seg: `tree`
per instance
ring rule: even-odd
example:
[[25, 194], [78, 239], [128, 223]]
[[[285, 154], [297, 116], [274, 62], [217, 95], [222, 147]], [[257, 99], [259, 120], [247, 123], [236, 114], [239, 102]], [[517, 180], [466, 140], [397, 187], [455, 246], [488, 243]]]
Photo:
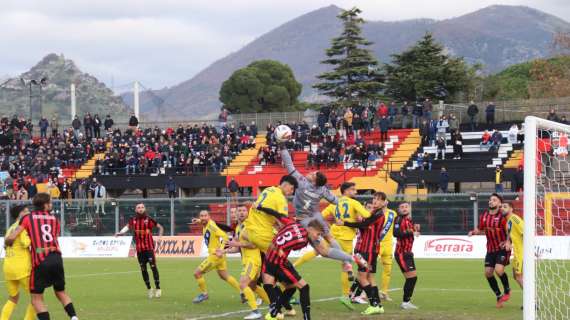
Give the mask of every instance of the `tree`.
[[415, 45], [399, 54], [392, 54], [392, 64], [385, 65], [386, 79], [386, 94], [397, 100], [414, 100], [422, 98], [441, 99], [452, 97], [463, 91], [469, 91], [472, 79], [480, 66], [469, 67], [462, 58], [455, 58], [445, 54], [443, 46], [435, 41], [431, 33], [427, 33]]
[[373, 44], [362, 36], [361, 26], [365, 21], [359, 17], [361, 10], [357, 8], [349, 10], [343, 10], [337, 17], [343, 21], [343, 32], [339, 37], [333, 38], [331, 47], [326, 50], [327, 59], [320, 62], [334, 66], [333, 71], [325, 72], [316, 77], [323, 81], [312, 86], [317, 89], [323, 94], [337, 99], [341, 101], [350, 103], [355, 100], [359, 100], [375, 97], [382, 87], [381, 81], [375, 70], [378, 62], [366, 47]]
[[220, 100], [229, 111], [235, 113], [245, 113], [283, 111], [295, 110], [298, 103], [297, 99], [301, 92], [303, 86], [297, 82], [290, 67], [279, 62], [271, 60], [260, 60], [252, 63], [246, 67], [235, 71], [222, 85], [220, 92]]

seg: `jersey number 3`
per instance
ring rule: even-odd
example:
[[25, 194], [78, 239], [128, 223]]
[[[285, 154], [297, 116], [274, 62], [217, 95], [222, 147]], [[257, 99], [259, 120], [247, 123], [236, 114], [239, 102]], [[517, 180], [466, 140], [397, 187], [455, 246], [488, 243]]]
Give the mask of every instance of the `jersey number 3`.
[[290, 231], [286, 232], [282, 235], [278, 237], [277, 236], [276, 243], [280, 246], [293, 239], [293, 235]]

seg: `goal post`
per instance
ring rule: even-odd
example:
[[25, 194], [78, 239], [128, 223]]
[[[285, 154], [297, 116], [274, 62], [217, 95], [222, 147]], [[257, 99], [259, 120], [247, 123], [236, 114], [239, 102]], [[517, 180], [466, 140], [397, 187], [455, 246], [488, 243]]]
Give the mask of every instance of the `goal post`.
[[568, 154], [568, 136], [570, 136], [570, 126], [530, 116], [525, 119], [524, 132], [525, 137], [524, 148], [524, 216], [525, 224], [523, 242], [523, 320], [562, 319], [570, 319], [570, 158]]

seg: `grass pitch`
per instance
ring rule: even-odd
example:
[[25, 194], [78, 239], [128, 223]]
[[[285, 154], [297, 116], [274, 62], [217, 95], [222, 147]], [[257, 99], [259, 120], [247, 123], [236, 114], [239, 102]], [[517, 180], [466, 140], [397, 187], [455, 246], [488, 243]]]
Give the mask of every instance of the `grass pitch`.
[[[240, 303], [239, 295], [213, 272], [206, 276], [210, 299], [197, 306], [190, 301], [199, 293], [192, 272], [201, 260], [197, 259], [158, 259], [163, 298], [150, 301], [146, 296], [146, 290], [135, 258], [124, 259], [65, 259], [67, 289], [73, 300], [80, 319], [98, 320], [123, 319], [151, 320], [208, 319], [241, 319], [247, 312], [247, 306]], [[299, 271], [311, 286], [312, 319], [365, 319], [369, 318], [388, 319], [472, 319], [483, 320], [522, 319], [522, 293], [511, 275], [512, 269], [507, 267], [513, 294], [503, 309], [495, 309], [495, 299], [483, 275], [483, 260], [416, 260], [418, 272], [418, 281], [412, 302], [421, 308], [416, 311], [401, 311], [399, 307], [404, 279], [395, 263], [390, 287], [393, 301], [384, 303], [386, 314], [366, 317], [359, 315], [366, 306], [357, 306], [355, 311], [349, 311], [335, 299], [340, 295], [339, 263], [326, 259], [316, 259], [302, 266]], [[49, 288], [46, 295], [52, 319], [68, 319]], [[229, 272], [238, 279], [241, 266], [238, 259], [229, 259]], [[28, 301], [27, 294], [23, 297], [12, 319], [21, 319]], [[302, 319], [299, 307], [295, 306], [298, 312], [296, 319]], [[5, 284], [2, 280], [0, 291], [5, 292]]]

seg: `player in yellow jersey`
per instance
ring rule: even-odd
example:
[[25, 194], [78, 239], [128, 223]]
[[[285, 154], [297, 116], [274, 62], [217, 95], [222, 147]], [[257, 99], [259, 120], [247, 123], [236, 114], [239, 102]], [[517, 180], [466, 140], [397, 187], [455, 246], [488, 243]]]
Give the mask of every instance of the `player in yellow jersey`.
[[[353, 198], [356, 194], [355, 184], [351, 182], [344, 182], [340, 188], [342, 196], [338, 200], [336, 205], [329, 205], [322, 213], [323, 219], [333, 215], [335, 220], [339, 220], [345, 222], [356, 222], [361, 219], [370, 217], [370, 212], [359, 202]], [[357, 233], [357, 229], [345, 226], [341, 226], [333, 224], [330, 230], [333, 237], [338, 243], [342, 250], [348, 255], [352, 255], [353, 247], [353, 241]], [[341, 278], [342, 295], [341, 302], [350, 309], [354, 309], [348, 296], [350, 291], [349, 273], [342, 271]], [[308, 252], [295, 262], [295, 267], [299, 266], [317, 256], [317, 252], [314, 250]]]
[[[4, 278], [9, 296], [8, 300], [2, 309], [0, 319], [3, 320], [9, 320], [18, 302], [20, 288], [29, 293], [29, 285], [31, 269], [32, 268], [31, 261], [30, 247], [31, 241], [26, 231], [22, 231], [16, 238], [12, 246], [7, 246], [3, 269], [4, 273]], [[30, 210], [25, 206], [16, 206], [11, 209], [10, 214], [14, 222], [7, 231], [6, 234], [9, 234], [19, 226], [19, 219], [28, 214]], [[27, 308], [24, 320], [35, 320], [37, 315], [31, 303]]]
[[192, 301], [195, 303], [200, 303], [208, 299], [208, 294], [205, 280], [203, 275], [215, 269], [221, 279], [225, 281], [239, 292], [240, 290], [239, 284], [235, 278], [228, 273], [227, 268], [227, 261], [223, 250], [228, 240], [228, 235], [217, 226], [215, 222], [211, 219], [208, 210], [202, 210], [199, 214], [199, 218], [192, 219], [192, 223], [200, 223], [203, 228], [203, 233], [204, 241], [208, 249], [209, 256], [196, 268], [194, 275], [200, 290], [200, 294]]
[[513, 276], [522, 289], [523, 287], [523, 241], [524, 221], [517, 215], [513, 211], [513, 207], [511, 203], [506, 202], [502, 204], [501, 208], [507, 220], [506, 229], [507, 227], [507, 241], [504, 248], [508, 251], [512, 250], [513, 256], [511, 263], [513, 268]]
[[288, 202], [286, 197], [293, 194], [297, 186], [297, 180], [289, 174], [281, 178], [279, 186], [265, 188], [258, 197], [254, 204], [250, 209], [248, 217], [244, 222], [248, 240], [263, 253], [266, 253], [272, 241], [275, 234], [274, 225], [278, 222], [276, 217], [267, 214], [259, 210], [258, 207], [263, 207], [271, 210], [283, 216], [288, 216]]
[[382, 264], [382, 276], [380, 298], [387, 301], [392, 301], [388, 294], [389, 286], [391, 278], [393, 256], [394, 241], [393, 232], [394, 222], [397, 216], [395, 211], [388, 208], [388, 201], [383, 201], [383, 205], [382, 209], [384, 213], [383, 237], [380, 244], [380, 253], [379, 257]]
[[238, 225], [236, 229], [236, 237], [228, 243], [230, 248], [226, 249], [224, 253], [230, 253], [241, 252], [242, 265], [243, 269], [240, 278], [240, 287], [242, 299], [247, 302], [252, 312], [244, 317], [245, 320], [262, 318], [262, 314], [258, 309], [258, 305], [254, 295], [254, 291], [269, 305], [269, 299], [265, 290], [261, 287], [257, 286], [256, 281], [260, 276], [262, 263], [260, 250], [247, 240], [244, 222], [248, 216], [248, 207], [242, 204], [237, 207], [237, 215]]

